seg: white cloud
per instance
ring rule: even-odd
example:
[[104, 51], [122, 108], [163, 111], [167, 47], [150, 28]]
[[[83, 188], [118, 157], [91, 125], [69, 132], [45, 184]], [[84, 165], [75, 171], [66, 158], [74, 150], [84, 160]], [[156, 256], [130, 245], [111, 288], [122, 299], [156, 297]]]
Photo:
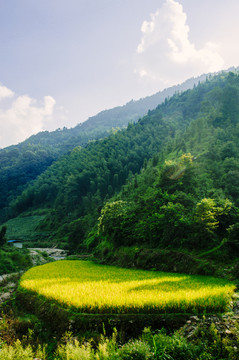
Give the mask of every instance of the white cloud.
[[189, 40], [190, 27], [187, 24], [187, 16], [183, 9], [182, 5], [178, 2], [174, 0], [166, 0], [162, 7], [152, 14], [150, 21], [144, 21], [141, 28], [142, 36], [141, 40], [137, 48], [136, 66], [135, 71], [141, 77], [147, 78], [161, 83], [167, 85], [183, 80], [189, 77], [198, 75], [207, 72], [211, 72], [221, 70], [224, 64], [224, 60], [220, 54], [218, 45], [209, 41], [205, 43], [203, 47], [197, 49], [195, 44]]
[[2, 85], [0, 85], [0, 100], [6, 98], [11, 98], [14, 94], [14, 92], [6, 87]]
[[24, 140], [28, 137], [41, 131], [44, 130], [46, 124], [53, 121], [53, 114], [56, 101], [50, 96], [45, 96], [43, 102], [40, 104], [34, 99], [27, 95], [19, 96], [13, 96], [14, 94], [12, 91], [4, 87], [0, 87], [0, 99], [6, 97], [13, 97], [10, 102], [7, 108], [0, 105], [0, 147], [5, 147], [12, 144], [15, 144]]

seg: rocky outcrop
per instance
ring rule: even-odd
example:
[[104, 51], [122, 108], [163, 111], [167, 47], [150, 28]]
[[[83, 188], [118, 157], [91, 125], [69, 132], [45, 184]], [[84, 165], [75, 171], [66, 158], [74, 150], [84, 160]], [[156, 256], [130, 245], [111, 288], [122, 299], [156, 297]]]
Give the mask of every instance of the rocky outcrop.
[[30, 253], [32, 260], [34, 266], [43, 264], [48, 262], [52, 260], [60, 260], [65, 259], [67, 255], [67, 251], [66, 250], [51, 248], [29, 248]]

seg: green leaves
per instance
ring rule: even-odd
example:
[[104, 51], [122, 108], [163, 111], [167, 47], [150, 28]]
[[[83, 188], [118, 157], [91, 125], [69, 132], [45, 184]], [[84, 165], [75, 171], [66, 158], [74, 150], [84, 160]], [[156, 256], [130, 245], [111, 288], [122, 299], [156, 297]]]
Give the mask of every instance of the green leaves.
[[126, 245], [130, 241], [132, 234], [133, 229], [131, 228], [133, 221], [134, 223], [132, 208], [127, 202], [121, 200], [117, 200], [119, 201], [108, 202], [102, 209], [98, 224], [98, 234], [107, 236], [108, 240], [112, 241], [115, 246]]
[[196, 205], [195, 216], [196, 221], [197, 221], [209, 231], [212, 231], [216, 229], [219, 225], [219, 220], [221, 215], [227, 215], [230, 210], [232, 206], [232, 202], [227, 199], [225, 199], [221, 205], [222, 206], [217, 205], [215, 200], [213, 199], [208, 198], [204, 198]]
[[6, 226], [2, 226], [1, 230], [0, 231], [0, 246], [3, 246], [6, 242], [6, 234], [7, 228]]

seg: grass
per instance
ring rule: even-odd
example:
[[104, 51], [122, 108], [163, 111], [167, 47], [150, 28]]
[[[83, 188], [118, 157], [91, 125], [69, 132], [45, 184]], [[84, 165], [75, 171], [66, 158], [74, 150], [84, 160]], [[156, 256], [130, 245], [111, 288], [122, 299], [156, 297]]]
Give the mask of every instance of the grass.
[[3, 249], [0, 249], [0, 275], [5, 274], [7, 274], [20, 271], [21, 270], [25, 270], [32, 266], [32, 263], [28, 250], [20, 249], [16, 249], [18, 248], [8, 246], [4, 246]]
[[86, 313], [110, 314], [121, 313], [169, 313], [192, 312], [196, 313], [211, 312], [224, 312], [227, 308], [235, 290], [235, 285], [225, 280], [204, 276], [196, 276], [118, 268], [113, 266], [99, 265], [89, 261], [70, 261], [64, 260], [29, 269], [21, 278], [20, 287], [37, 293], [49, 299], [54, 300], [63, 305], [75, 308], [79, 311]]

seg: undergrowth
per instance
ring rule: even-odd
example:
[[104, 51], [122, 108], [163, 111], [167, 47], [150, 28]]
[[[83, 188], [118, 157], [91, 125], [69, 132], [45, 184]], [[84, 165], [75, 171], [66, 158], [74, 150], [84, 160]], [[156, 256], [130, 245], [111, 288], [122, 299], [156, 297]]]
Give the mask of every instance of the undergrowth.
[[24, 345], [24, 341], [17, 340], [12, 344], [0, 343], [0, 360], [33, 360], [37, 358], [43, 360], [141, 360], [197, 360], [234, 360], [238, 359], [239, 353], [239, 336], [237, 328], [230, 336], [224, 334], [219, 334], [213, 322], [208, 329], [202, 324], [198, 329], [196, 335], [190, 340], [177, 331], [170, 335], [167, 335], [164, 329], [153, 333], [149, 328], [145, 328], [141, 337], [137, 339], [132, 339], [124, 344], [119, 341], [116, 329], [111, 337], [106, 337], [103, 333], [97, 344], [90, 340], [80, 340], [68, 332], [64, 336], [58, 343], [54, 350], [50, 353], [45, 345]]
[[21, 270], [25, 270], [32, 266], [32, 263], [31, 258], [27, 249], [21, 249], [13, 248], [9, 246], [6, 246], [2, 249], [0, 249], [0, 275], [2, 274], [6, 274], [20, 271]]

